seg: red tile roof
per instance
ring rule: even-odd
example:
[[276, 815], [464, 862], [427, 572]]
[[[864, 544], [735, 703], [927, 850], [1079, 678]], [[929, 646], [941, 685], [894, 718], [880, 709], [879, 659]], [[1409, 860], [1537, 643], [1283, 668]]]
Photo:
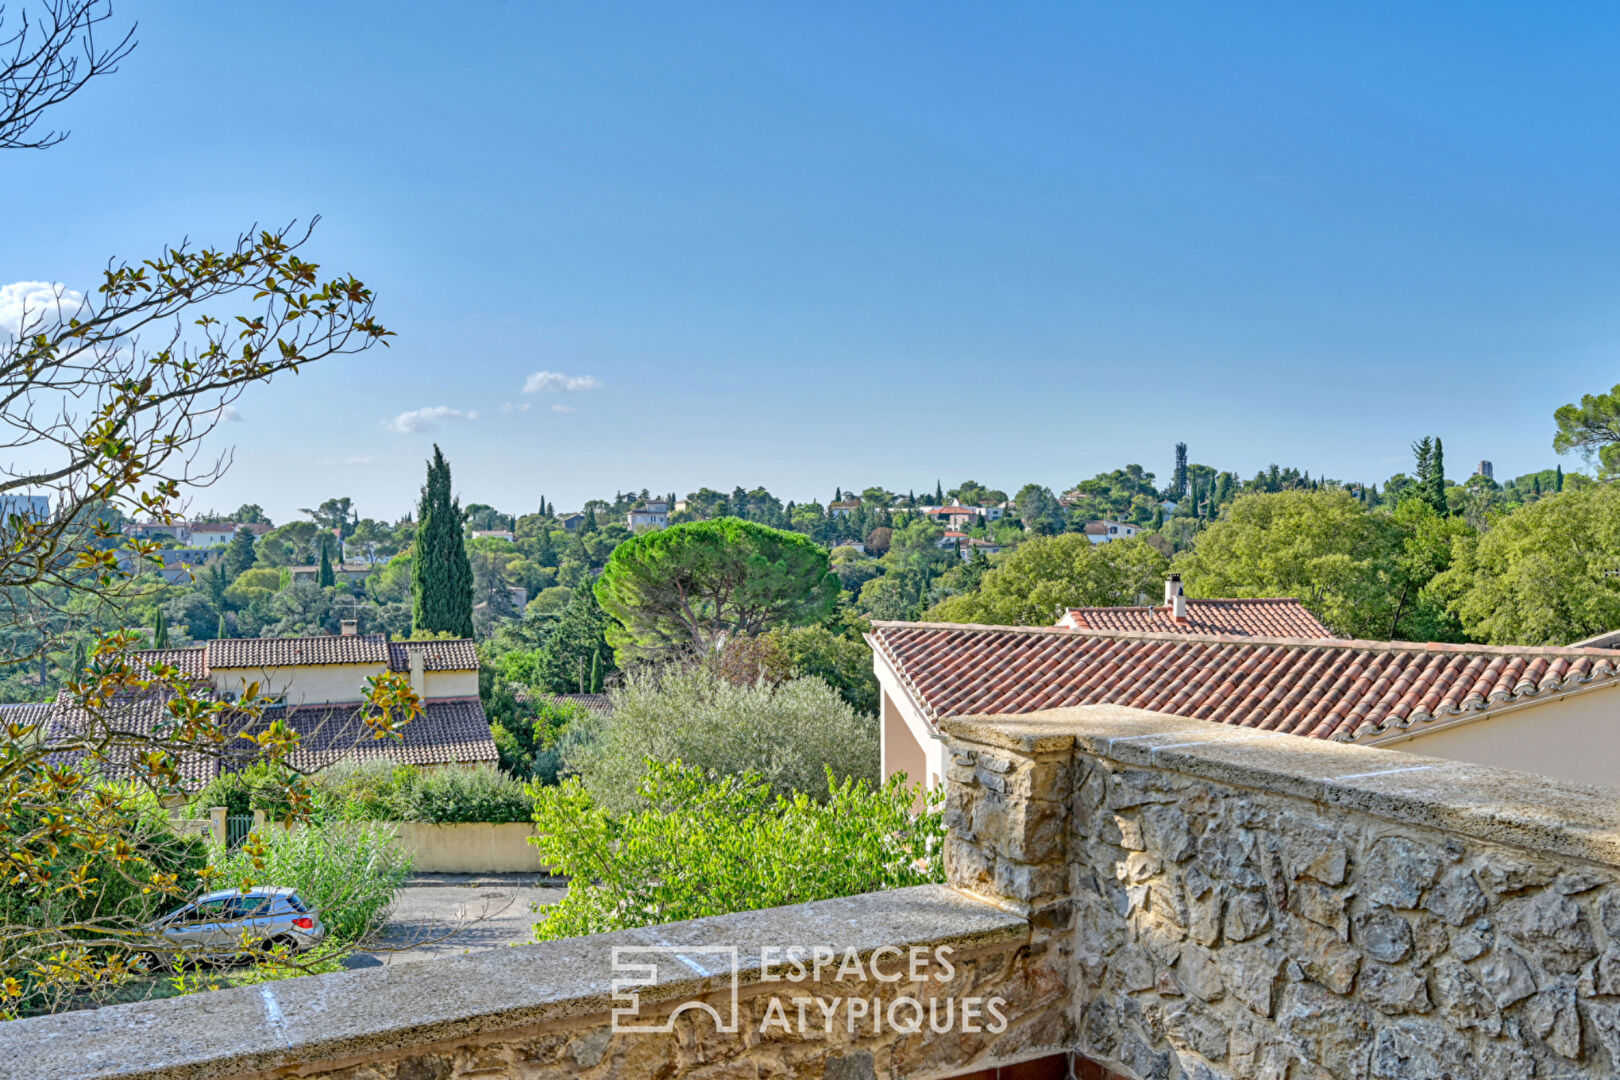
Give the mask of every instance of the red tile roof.
[[1353, 740], [1461, 714], [1482, 712], [1620, 677], [1620, 651], [1585, 648], [1503, 647], [1334, 640], [1270, 639], [943, 624], [876, 622], [867, 640], [898, 676], [908, 695], [931, 724], [946, 716], [1021, 713], [1066, 706], [1115, 704], [1247, 727], [1326, 739]]
[[[497, 762], [498, 755], [481, 703], [474, 699], [426, 701], [422, 714], [399, 727], [401, 739], [375, 738], [356, 705], [272, 706], [250, 722], [246, 716], [226, 727], [241, 731], [259, 728], [281, 718], [301, 734], [301, 745], [288, 756], [289, 766], [310, 773], [344, 758], [426, 765]], [[124, 765], [154, 737], [161, 739], [171, 719], [166, 692], [155, 690], [119, 696], [94, 728], [98, 735], [110, 729], [114, 734], [103, 758], [111, 773], [121, 776]], [[224, 747], [181, 749], [175, 754], [178, 770], [188, 786], [200, 787], [225, 772], [235, 771], [249, 762], [251, 743], [233, 739]], [[53, 742], [65, 744], [77, 733], [92, 729], [87, 714], [63, 694], [51, 709], [48, 723]]]
[[425, 671], [462, 671], [477, 670], [479, 664], [475, 642], [469, 638], [412, 642], [390, 642], [388, 648], [390, 669], [394, 671], [409, 671], [409, 653], [416, 650], [424, 653]]
[[1069, 608], [1057, 625], [1077, 629], [1252, 637], [1326, 638], [1335, 637], [1299, 600], [1292, 598], [1266, 598], [1262, 599], [1187, 599], [1187, 620], [1178, 624], [1171, 616], [1166, 606], [1093, 607]]
[[341, 759], [380, 760], [419, 765], [493, 763], [499, 759], [481, 702], [470, 699], [425, 702], [422, 713], [398, 729], [402, 738], [377, 738], [361, 717], [360, 710], [354, 705], [277, 707], [263, 711], [261, 724], [281, 717], [302, 735], [299, 747], [287, 759], [292, 768], [307, 772], [326, 767]]
[[207, 642], [207, 663], [210, 670], [222, 668], [253, 668], [310, 665], [353, 664], [387, 664], [389, 660], [389, 644], [385, 634], [327, 635], [302, 637], [239, 639], [223, 638]]
[[132, 651], [131, 658], [138, 663], [172, 665], [195, 677], [205, 677], [212, 669], [249, 668], [343, 664], [385, 664], [393, 671], [409, 671], [408, 652], [421, 650], [425, 655], [425, 671], [477, 670], [479, 663], [475, 644], [470, 638], [409, 642], [389, 642], [384, 634], [373, 634], [247, 639], [217, 639], [195, 647]]

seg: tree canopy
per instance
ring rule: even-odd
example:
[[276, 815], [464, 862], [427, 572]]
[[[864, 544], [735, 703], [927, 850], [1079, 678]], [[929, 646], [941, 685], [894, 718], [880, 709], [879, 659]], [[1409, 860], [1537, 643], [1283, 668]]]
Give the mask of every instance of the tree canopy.
[[1157, 593], [1169, 565], [1164, 556], [1141, 540], [1133, 538], [1093, 545], [1083, 533], [1067, 533], [1057, 536], [1032, 538], [985, 572], [978, 589], [947, 598], [925, 614], [926, 620], [1003, 625], [1052, 625], [1064, 607], [1137, 604]]
[[1606, 483], [1551, 494], [1502, 518], [1489, 531], [1458, 544], [1453, 566], [1436, 580], [1435, 588], [1450, 598], [1450, 607], [1471, 639], [1493, 644], [1562, 645], [1620, 627], [1620, 509], [1620, 487]]
[[596, 597], [617, 624], [609, 628], [609, 639], [619, 653], [621, 666], [632, 656], [653, 656], [687, 652], [707, 654], [730, 635], [754, 635], [779, 625], [799, 625], [823, 618], [835, 609], [840, 589], [838, 578], [830, 572], [828, 552], [804, 536], [732, 517], [678, 525], [633, 537], [615, 548], [596, 586]]
[[1557, 427], [1552, 447], [1559, 453], [1579, 452], [1589, 460], [1597, 460], [1605, 477], [1620, 474], [1620, 384], [1605, 393], [1584, 395], [1578, 404], [1567, 404], [1555, 410], [1554, 419]]
[[1354, 637], [1384, 639], [1394, 622], [1397, 590], [1395, 560], [1403, 537], [1388, 515], [1368, 513], [1351, 493], [1337, 488], [1246, 495], [1235, 500], [1221, 519], [1211, 524], [1199, 537], [1195, 548], [1176, 557], [1175, 568], [1182, 573], [1186, 593], [1192, 597], [1296, 597], [1336, 633]]

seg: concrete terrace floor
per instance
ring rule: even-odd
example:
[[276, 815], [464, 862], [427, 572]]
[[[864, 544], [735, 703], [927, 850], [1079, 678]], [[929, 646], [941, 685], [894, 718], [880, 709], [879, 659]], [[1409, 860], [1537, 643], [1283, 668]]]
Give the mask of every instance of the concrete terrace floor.
[[537, 874], [424, 874], [414, 876], [403, 890], [385, 928], [379, 951], [353, 955], [344, 965], [353, 968], [419, 962], [533, 941], [532, 925], [540, 918], [532, 908], [560, 901], [567, 887], [556, 879]]

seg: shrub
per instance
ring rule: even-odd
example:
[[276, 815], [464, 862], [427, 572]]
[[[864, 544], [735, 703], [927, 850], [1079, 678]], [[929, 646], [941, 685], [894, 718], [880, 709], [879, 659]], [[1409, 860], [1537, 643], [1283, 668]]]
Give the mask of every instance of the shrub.
[[[532, 803], [521, 782], [489, 766], [455, 767], [427, 770], [385, 761], [354, 762], [344, 760], [308, 778], [314, 820], [321, 822], [373, 822], [406, 821], [443, 824], [477, 822], [509, 823], [529, 821]], [[262, 809], [273, 818], [282, 818], [290, 812], [283, 787], [268, 773], [250, 769], [215, 780], [191, 803], [192, 814], [199, 816], [209, 807], [223, 805], [234, 815]]]
[[878, 788], [853, 778], [836, 785], [828, 769], [824, 802], [800, 793], [774, 796], [770, 783], [755, 775], [709, 779], [696, 767], [648, 762], [636, 791], [642, 808], [618, 815], [597, 802], [577, 778], [556, 787], [531, 786], [538, 835], [532, 839], [542, 863], [571, 878], [567, 895], [534, 927], [537, 940], [575, 936], [941, 881], [944, 830], [941, 794], [931, 793], [921, 814], [913, 812], [917, 790], [896, 776]]
[[333, 823], [289, 828], [272, 827], [241, 848], [228, 853], [212, 848], [210, 864], [216, 873], [215, 888], [248, 887], [256, 885], [291, 886], [320, 914], [336, 946], [352, 946], [380, 927], [411, 870], [411, 855], [396, 842], [393, 828], [376, 823]]
[[738, 687], [707, 666], [674, 666], [631, 673], [611, 695], [613, 712], [579, 729], [562, 750], [566, 770], [576, 773], [593, 799], [608, 810], [623, 811], [640, 804], [636, 792], [647, 758], [666, 763], [677, 760], [719, 777], [754, 772], [778, 794], [805, 793], [818, 800], [828, 797], [829, 783], [853, 777], [876, 784], [879, 773], [878, 727], [875, 717], [860, 715], [820, 678], [794, 678], [773, 686], [765, 681]]

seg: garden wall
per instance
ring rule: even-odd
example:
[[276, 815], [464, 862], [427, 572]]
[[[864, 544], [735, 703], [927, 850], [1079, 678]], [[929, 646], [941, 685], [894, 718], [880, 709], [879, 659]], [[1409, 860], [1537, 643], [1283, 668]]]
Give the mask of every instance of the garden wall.
[[1003, 719], [949, 720], [948, 867], [953, 885], [997, 898], [1041, 923], [1067, 927], [1074, 953], [1069, 976], [1078, 1052], [1125, 1077], [1266, 1080], [1502, 1080], [1620, 1076], [1620, 792], [1523, 774], [1109, 707], [1092, 707]]
[[399, 842], [412, 852], [414, 873], [542, 873], [536, 849], [528, 840], [534, 833], [534, 825], [527, 823], [483, 823], [433, 824], [417, 822], [397, 823]]
[[[1068, 1074], [1068, 1003], [1059, 954], [1037, 946], [1025, 919], [940, 886], [922, 887], [504, 949], [426, 962], [322, 975], [171, 999], [0, 1024], [0, 1056], [9, 1075], [38, 1080], [200, 1080], [289, 1077], [335, 1080], [565, 1080], [649, 1080], [653, 1078], [774, 1076], [869, 1080], [878, 1076], [995, 1078], [999, 1064], [1025, 1063], [999, 1073], [1010, 1080], [1061, 1080]], [[794, 982], [779, 961], [764, 978], [765, 948], [821, 947], [838, 959], [815, 980]], [[884, 1017], [901, 997], [927, 1004], [948, 1020], [945, 1033], [899, 1031]], [[950, 971], [933, 965], [911, 978], [906, 957], [915, 948], [928, 955], [947, 949]], [[997, 1008], [964, 1012], [967, 1002], [993, 1000]], [[736, 963], [704, 949], [736, 948]], [[841, 971], [846, 957], [857, 957], [862, 973]], [[614, 963], [622, 949], [621, 965], [653, 964], [652, 974]], [[638, 980], [632, 992], [614, 985], [627, 976]], [[614, 1021], [615, 1007], [633, 1014]]]

